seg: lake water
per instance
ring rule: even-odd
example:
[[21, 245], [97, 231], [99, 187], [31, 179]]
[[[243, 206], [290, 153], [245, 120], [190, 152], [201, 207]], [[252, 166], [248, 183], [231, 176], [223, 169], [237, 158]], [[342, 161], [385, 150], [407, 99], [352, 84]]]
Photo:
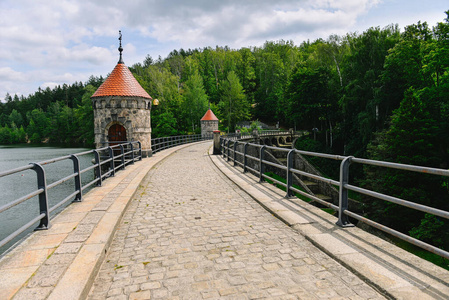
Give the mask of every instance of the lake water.
[[[78, 148], [36, 147], [31, 146], [17, 147], [0, 146], [0, 172], [6, 171], [27, 165], [30, 163], [37, 163], [55, 158], [86, 151], [90, 149]], [[0, 178], [0, 206], [4, 205], [37, 190], [37, 179], [35, 170], [27, 170], [15, 174]], [[39, 215], [39, 204], [38, 197], [36, 196], [0, 214], [0, 241], [16, 230]], [[44, 166], [47, 181], [47, 185], [56, 181], [73, 173], [73, 162], [69, 159]], [[75, 191], [74, 179], [72, 179], [67, 182], [49, 190], [48, 195], [49, 207], [53, 206]], [[92, 165], [93, 154], [80, 156], [80, 164], [82, 169]], [[81, 177], [84, 184], [92, 180], [94, 177], [93, 171], [85, 172]], [[0, 249], [0, 255], [15, 242], [20, 239], [17, 239]], [[39, 224], [35, 223], [31, 228], [21, 235], [22, 238], [29, 233]], [[70, 199], [67, 204], [71, 203]], [[55, 212], [59, 212], [62, 208]]]

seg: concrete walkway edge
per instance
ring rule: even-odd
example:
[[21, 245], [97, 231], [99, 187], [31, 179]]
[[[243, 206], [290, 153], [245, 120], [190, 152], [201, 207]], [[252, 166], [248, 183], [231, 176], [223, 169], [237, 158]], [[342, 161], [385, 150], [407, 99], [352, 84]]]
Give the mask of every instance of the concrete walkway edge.
[[397, 299], [447, 299], [449, 292], [449, 272], [398, 247], [357, 227], [343, 228], [336, 225], [337, 218], [295, 197], [285, 198], [285, 192], [267, 183], [259, 183], [257, 177], [247, 173], [242, 173], [242, 169], [233, 167], [220, 156], [212, 154], [212, 148], [209, 153], [212, 161], [226, 176], [270, 212], [303, 235], [317, 247], [339, 262], [388, 298]]

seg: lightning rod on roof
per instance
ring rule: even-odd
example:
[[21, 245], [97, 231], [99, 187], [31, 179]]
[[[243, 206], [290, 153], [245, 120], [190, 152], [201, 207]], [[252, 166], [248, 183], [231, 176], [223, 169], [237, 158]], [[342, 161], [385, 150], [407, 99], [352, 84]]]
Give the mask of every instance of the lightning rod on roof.
[[120, 57], [118, 62], [119, 64], [123, 64], [124, 63], [122, 57], [123, 48], [122, 47], [122, 34], [120, 29], [119, 31], [119, 47], [118, 49], [120, 53]]

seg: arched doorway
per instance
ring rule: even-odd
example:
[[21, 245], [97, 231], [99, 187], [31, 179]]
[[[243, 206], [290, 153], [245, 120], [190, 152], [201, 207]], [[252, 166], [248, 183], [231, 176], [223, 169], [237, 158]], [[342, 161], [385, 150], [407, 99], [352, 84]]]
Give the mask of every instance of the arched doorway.
[[118, 124], [114, 124], [109, 128], [108, 133], [108, 137], [109, 145], [112, 146], [118, 144], [119, 142], [123, 142], [127, 141], [126, 130], [122, 125]]

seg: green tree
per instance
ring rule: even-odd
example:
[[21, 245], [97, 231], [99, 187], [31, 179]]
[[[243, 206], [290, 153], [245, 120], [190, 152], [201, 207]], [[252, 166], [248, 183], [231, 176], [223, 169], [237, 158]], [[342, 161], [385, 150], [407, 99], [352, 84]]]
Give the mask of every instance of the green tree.
[[26, 130], [27, 136], [29, 141], [33, 143], [38, 143], [42, 142], [42, 138], [40, 134], [39, 130], [35, 123], [33, 119], [30, 119], [29, 123]]
[[20, 128], [17, 127], [14, 122], [11, 124], [10, 133], [10, 143], [13, 144], [22, 143], [26, 142], [26, 134], [24, 129], [22, 125]]
[[[428, 90], [416, 91], [411, 88], [407, 91], [399, 108], [395, 112], [391, 120], [391, 124], [388, 129], [378, 134], [374, 142], [369, 145], [368, 150], [371, 159], [431, 167], [441, 167], [441, 158], [439, 150], [441, 137], [439, 135], [438, 123], [434, 115], [436, 103], [428, 100]], [[440, 177], [392, 169], [368, 167], [366, 169], [367, 179], [365, 183], [370, 189], [414, 202], [445, 210], [449, 210], [449, 205], [445, 199], [447, 199], [447, 192], [444, 179]], [[409, 232], [412, 228], [420, 226], [424, 213], [393, 204], [385, 201], [374, 199], [367, 199], [365, 204], [370, 216], [386, 225], [397, 229], [403, 232]]]
[[346, 37], [349, 48], [349, 55], [345, 56], [344, 66], [342, 66], [342, 75], [346, 82], [343, 88], [342, 96], [340, 100], [340, 106], [343, 113], [343, 119], [341, 131], [341, 136], [345, 145], [345, 154], [364, 157], [367, 145], [373, 137], [373, 133], [383, 128], [383, 120], [387, 117], [382, 114], [383, 110], [379, 105], [379, 93], [382, 87], [380, 76], [384, 68], [384, 62], [389, 50], [399, 41], [400, 35], [399, 30], [397, 26], [390, 26], [381, 30], [379, 27], [368, 29], [360, 35], [353, 34]]
[[256, 56], [257, 61], [256, 66], [256, 74], [258, 78], [258, 87], [255, 94], [255, 103], [256, 101], [255, 114], [256, 118], [271, 122], [278, 121], [284, 115], [280, 112], [284, 107], [282, 106], [284, 94], [284, 88], [286, 76], [283, 62], [277, 53], [263, 52], [261, 49]]
[[204, 88], [202, 79], [198, 72], [194, 70], [194, 72], [185, 83], [184, 87], [182, 107], [183, 111], [186, 129], [189, 125], [193, 133], [200, 130], [200, 120], [201, 118], [207, 110], [208, 104], [208, 97], [206, 93]]
[[15, 125], [20, 127], [20, 126], [24, 125], [24, 120], [21, 114], [15, 109], [14, 108], [9, 116], [9, 120], [10, 124], [14, 123]]
[[[214, 54], [216, 53], [212, 48], [208, 47], [208, 48], [203, 49], [202, 53], [197, 53], [194, 57], [199, 67], [197, 70], [193, 69], [193, 72], [198, 71], [202, 78], [203, 82], [203, 86], [204, 90], [211, 102], [215, 103], [219, 103], [219, 74], [221, 71], [221, 53]], [[188, 68], [190, 73], [187, 78], [191, 78], [194, 74], [192, 72], [192, 68]]]
[[245, 92], [247, 99], [249, 103], [254, 103], [254, 95], [256, 84], [256, 76], [254, 68], [255, 62], [256, 61], [254, 56], [249, 48], [243, 48], [239, 50], [241, 58], [241, 63], [237, 67], [236, 71], [241, 81], [242, 87]]
[[12, 140], [11, 139], [11, 130], [7, 124], [6, 126], [2, 127], [0, 127], [0, 144], [11, 144]]
[[332, 144], [332, 130], [337, 120], [337, 115], [336, 111], [338, 106], [336, 92], [331, 84], [331, 75], [329, 71], [322, 66], [314, 70], [307, 68], [298, 68], [296, 72], [291, 76], [286, 92], [286, 96], [289, 100], [288, 105], [286, 108], [290, 121], [301, 128], [311, 130], [318, 127], [321, 131], [329, 129], [331, 138], [330, 144]]
[[410, 235], [415, 238], [423, 241], [435, 246], [442, 248], [448, 249], [449, 229], [448, 223], [433, 215], [429, 214], [425, 214], [424, 218], [422, 219], [420, 224], [409, 231]]
[[177, 125], [177, 120], [174, 116], [172, 112], [168, 110], [165, 110], [158, 114], [154, 114], [152, 118], [152, 138], [162, 137], [173, 136], [178, 134]]
[[50, 121], [47, 117], [45, 113], [42, 109], [34, 109], [29, 113], [27, 117], [29, 120], [29, 125], [27, 128], [27, 134], [31, 142], [35, 143], [39, 143], [48, 136], [51, 131]]
[[75, 132], [76, 142], [80, 143], [87, 146], [93, 146], [94, 142], [94, 120], [92, 104], [91, 96], [92, 96], [96, 89], [93, 85], [87, 85], [84, 89], [84, 93], [82, 97], [81, 105], [75, 108], [74, 112], [76, 119], [76, 125]]
[[227, 79], [223, 83], [221, 87], [222, 91], [222, 100], [218, 103], [219, 111], [219, 119], [226, 120], [227, 122], [227, 128], [228, 132], [233, 132], [237, 123], [241, 121], [249, 119], [249, 114], [250, 106], [246, 99], [242, 85], [241, 85], [238, 77], [234, 71], [230, 71], [227, 76]]

